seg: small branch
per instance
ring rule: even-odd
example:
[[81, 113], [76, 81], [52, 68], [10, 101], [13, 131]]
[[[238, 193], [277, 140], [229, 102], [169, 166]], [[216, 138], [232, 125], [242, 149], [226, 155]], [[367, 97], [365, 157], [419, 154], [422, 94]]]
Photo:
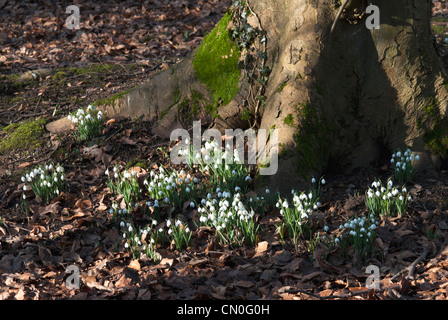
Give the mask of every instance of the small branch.
[[409, 272], [407, 277], [405, 278], [409, 279], [413, 279], [414, 278], [414, 274], [417, 264], [419, 263], [425, 258], [429, 251], [427, 247], [422, 253], [419, 258], [418, 258], [413, 262], [409, 268]]
[[409, 271], [408, 274], [407, 279], [412, 278], [415, 271], [415, 269], [418, 263], [419, 263], [425, 258], [429, 251], [427, 248], [422, 252], [422, 253], [411, 265], [395, 274], [390, 280], [392, 281], [398, 277], [402, 274], [407, 271]]
[[[352, 292], [346, 294], [338, 295], [320, 296], [320, 295], [308, 292], [306, 290], [298, 289], [293, 289], [289, 290], [285, 290], [280, 292], [281, 293], [293, 293], [291, 294], [300, 293], [306, 294], [321, 300], [325, 300], [334, 299], [347, 298], [356, 296], [369, 293], [372, 289], [358, 291]], [[375, 293], [379, 293], [384, 291], [387, 290], [395, 290], [399, 288], [399, 284], [394, 286], [385, 288], [377, 290], [374, 290]]]

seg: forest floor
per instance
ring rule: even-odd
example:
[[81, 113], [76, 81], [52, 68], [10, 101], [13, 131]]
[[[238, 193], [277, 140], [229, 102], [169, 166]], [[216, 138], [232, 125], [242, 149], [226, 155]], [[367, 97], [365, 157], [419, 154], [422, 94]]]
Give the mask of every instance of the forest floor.
[[[412, 198], [404, 215], [382, 220], [378, 227], [373, 255], [362, 261], [339, 249], [327, 250], [319, 243], [312, 251], [303, 244], [296, 250], [290, 241], [282, 242], [276, 230], [280, 214], [271, 208], [256, 217], [263, 228], [256, 245], [233, 248], [218, 243], [212, 234], [193, 227], [191, 246], [180, 252], [171, 246], [158, 248], [162, 260], [157, 263], [147, 258], [135, 259], [123, 246], [124, 242], [116, 222], [109, 212], [112, 202], [117, 200], [107, 184], [106, 169], [114, 166], [137, 168], [143, 175], [161, 166], [172, 167], [167, 156], [171, 143], [152, 134], [151, 124], [138, 118], [108, 122], [100, 139], [81, 143], [71, 135], [42, 131], [35, 147], [5, 149], [0, 156], [0, 299], [158, 299], [195, 300], [199, 299], [334, 300], [340, 299], [379, 300], [446, 300], [448, 296], [448, 172], [420, 172], [407, 187]], [[10, 125], [43, 118], [48, 123], [93, 102], [130, 89], [145, 82], [151, 75], [166, 69], [193, 50], [224, 13], [231, 1], [209, 0], [127, 1], [125, 10], [120, 1], [89, 2], [80, 0], [81, 14], [81, 30], [70, 30], [64, 27], [68, 2], [55, 6], [43, 1], [0, 1], [0, 138], [5, 139], [10, 132]], [[357, 171], [350, 175], [327, 173], [319, 210], [322, 220], [318, 227], [322, 233], [337, 234], [339, 226], [354, 216], [366, 213], [365, 192], [375, 179], [387, 180], [394, 172], [387, 161], [377, 166]], [[24, 208], [22, 176], [32, 168], [50, 161], [64, 166], [69, 188], [47, 206], [26, 191], [28, 209]], [[441, 55], [445, 55], [448, 32], [446, 10], [438, 6], [438, 17], [433, 17], [433, 28]], [[80, 289], [68, 289], [65, 284], [69, 265], [76, 265], [82, 274]], [[366, 289], [368, 265], [379, 266], [380, 290]], [[196, 210], [183, 206], [182, 215], [193, 216]]]

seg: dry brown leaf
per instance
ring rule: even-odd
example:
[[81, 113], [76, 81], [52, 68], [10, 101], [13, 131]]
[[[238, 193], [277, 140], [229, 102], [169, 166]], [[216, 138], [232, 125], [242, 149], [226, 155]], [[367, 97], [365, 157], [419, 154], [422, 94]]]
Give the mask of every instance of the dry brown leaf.
[[59, 204], [59, 202], [55, 202], [43, 207], [39, 207], [38, 210], [39, 215], [49, 214], [47, 213], [49, 213], [54, 215], [59, 213], [59, 212], [61, 208]]
[[241, 287], [245, 288], [249, 288], [254, 286], [254, 283], [250, 281], [242, 280], [240, 280], [236, 282], [235, 285]]
[[133, 260], [129, 263], [128, 267], [137, 271], [139, 271], [141, 267], [139, 261], [137, 260]]
[[25, 293], [22, 287], [18, 289], [18, 291], [14, 297], [17, 300], [24, 300]]
[[261, 241], [263, 242], [259, 242], [255, 250], [255, 253], [253, 257], [254, 258], [261, 256], [265, 253], [268, 248], [269, 243], [266, 241]]

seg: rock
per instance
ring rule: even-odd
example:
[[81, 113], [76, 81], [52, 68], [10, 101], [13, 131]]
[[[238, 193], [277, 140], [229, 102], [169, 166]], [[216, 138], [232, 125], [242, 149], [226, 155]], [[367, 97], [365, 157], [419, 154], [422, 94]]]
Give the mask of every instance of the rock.
[[53, 134], [62, 133], [70, 131], [72, 126], [72, 122], [65, 117], [64, 118], [51, 122], [46, 125], [46, 129], [51, 133]]

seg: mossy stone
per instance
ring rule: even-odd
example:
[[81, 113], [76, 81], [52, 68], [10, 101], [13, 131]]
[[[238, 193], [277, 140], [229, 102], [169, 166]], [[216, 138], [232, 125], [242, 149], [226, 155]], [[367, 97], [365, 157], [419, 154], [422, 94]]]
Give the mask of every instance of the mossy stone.
[[21, 124], [16, 124], [14, 123], [2, 129], [4, 135], [0, 142], [0, 154], [4, 154], [5, 152], [15, 150], [34, 149], [38, 148], [42, 146], [42, 137], [45, 131], [45, 127], [46, 119], [40, 119], [36, 120], [31, 120], [24, 122]]
[[[232, 41], [227, 28], [232, 18], [231, 14], [228, 11], [211, 32], [204, 38], [193, 60], [193, 67], [197, 77], [201, 82], [205, 84], [212, 96], [214, 105], [227, 105], [235, 96], [239, 90], [240, 70], [238, 66], [240, 55], [240, 51], [236, 43]], [[210, 108], [212, 112], [214, 108]]]

